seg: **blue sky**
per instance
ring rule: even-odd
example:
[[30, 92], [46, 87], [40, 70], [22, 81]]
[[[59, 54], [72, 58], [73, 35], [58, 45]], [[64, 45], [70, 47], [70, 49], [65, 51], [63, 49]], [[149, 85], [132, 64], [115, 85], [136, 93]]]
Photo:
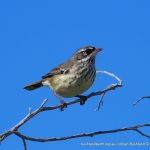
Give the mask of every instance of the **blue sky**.
[[[52, 68], [68, 59], [80, 46], [91, 45], [98, 47], [102, 47], [104, 51], [98, 55], [96, 62], [97, 70], [107, 70], [112, 72], [119, 76], [123, 81], [124, 87], [106, 94], [104, 104], [98, 113], [94, 111], [99, 101], [99, 97], [94, 97], [83, 106], [78, 104], [70, 106], [63, 112], [56, 110], [42, 113], [20, 128], [20, 132], [33, 137], [56, 137], [70, 135], [85, 132], [90, 132], [100, 130], [107, 130], [140, 124], [149, 122], [149, 108], [150, 102], [145, 100], [135, 107], [130, 106], [139, 96], [149, 95], [150, 59], [149, 60], [150, 52], [150, 19], [150, 0], [139, 0], [102, 0], [81, 0], [71, 1], [67, 0], [43, 1], [36, 0], [30, 1], [15, 1], [6, 0], [0, 2], [0, 65], [1, 71], [0, 75], [1, 91], [0, 120], [1, 118], [0, 129], [1, 133], [14, 125], [24, 117], [28, 112], [29, 105], [34, 110], [40, 105], [45, 98], [49, 99], [47, 106], [58, 104], [58, 100], [54, 97], [52, 92], [46, 88], [41, 88], [32, 92], [23, 90], [23, 86], [38, 79]], [[87, 137], [58, 142], [42, 143], [27, 142], [28, 150], [55, 149], [91, 149], [91, 147], [81, 147], [80, 142], [150, 142], [149, 140], [133, 132], [125, 132], [123, 133], [101, 135], [91, 138]], [[98, 74], [95, 83], [86, 93], [100, 90], [104, 88], [115, 81], [109, 77]], [[4, 150], [8, 150], [12, 149], [19, 150], [23, 149], [22, 142], [15, 136], [11, 136], [0, 145], [0, 149]], [[109, 147], [109, 149], [133, 149], [138, 147]], [[92, 149], [107, 149], [107, 147], [92, 147]], [[150, 134], [150, 130], [147, 128], [142, 130]], [[66, 102], [74, 98], [64, 99]], [[142, 147], [142, 149], [147, 149], [147, 147]]]

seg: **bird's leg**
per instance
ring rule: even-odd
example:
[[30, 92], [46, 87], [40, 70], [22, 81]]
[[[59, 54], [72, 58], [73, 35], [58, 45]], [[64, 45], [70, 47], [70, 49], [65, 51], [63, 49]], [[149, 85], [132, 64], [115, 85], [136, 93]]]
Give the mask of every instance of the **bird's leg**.
[[78, 96], [74, 96], [80, 98], [80, 105], [84, 105], [87, 99], [87, 97], [82, 95], [76, 95]]
[[67, 104], [60, 98], [58, 94], [54, 93], [54, 94], [56, 97], [60, 102], [62, 104], [60, 110], [63, 111], [63, 109], [67, 107]]

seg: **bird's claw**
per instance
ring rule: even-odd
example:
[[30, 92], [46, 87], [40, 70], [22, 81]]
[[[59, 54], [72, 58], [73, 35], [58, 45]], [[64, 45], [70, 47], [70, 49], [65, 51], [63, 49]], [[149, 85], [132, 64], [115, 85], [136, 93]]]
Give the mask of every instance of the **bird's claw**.
[[60, 108], [60, 111], [64, 111], [64, 108], [67, 108], [67, 103], [63, 102]]
[[75, 96], [80, 98], [80, 105], [84, 105], [87, 99], [87, 97], [82, 95], [77, 96]]
[[84, 98], [80, 98], [80, 105], [84, 105], [87, 99], [86, 97], [82, 97]]

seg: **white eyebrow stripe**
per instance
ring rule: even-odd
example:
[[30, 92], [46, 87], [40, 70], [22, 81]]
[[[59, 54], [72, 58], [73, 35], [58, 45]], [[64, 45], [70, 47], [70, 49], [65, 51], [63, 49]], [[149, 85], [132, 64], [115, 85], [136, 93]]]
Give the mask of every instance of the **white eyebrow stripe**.
[[77, 52], [82, 52], [86, 50], [84, 49], [82, 49]]
[[[86, 51], [86, 49], [82, 49], [78, 51], [79, 53], [82, 52]], [[94, 49], [92, 48], [87, 48], [92, 50]]]
[[89, 48], [79, 50], [78, 52], [82, 52], [88, 50], [86, 49], [94, 50], [94, 48], [92, 47], [87, 47]]

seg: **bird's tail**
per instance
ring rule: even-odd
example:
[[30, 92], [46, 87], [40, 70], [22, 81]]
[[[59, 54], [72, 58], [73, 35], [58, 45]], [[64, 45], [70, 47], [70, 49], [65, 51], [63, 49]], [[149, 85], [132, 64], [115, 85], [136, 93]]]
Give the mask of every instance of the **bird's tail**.
[[29, 91], [32, 90], [36, 89], [43, 86], [42, 81], [42, 80], [35, 82], [24, 87], [24, 89], [29, 90]]

